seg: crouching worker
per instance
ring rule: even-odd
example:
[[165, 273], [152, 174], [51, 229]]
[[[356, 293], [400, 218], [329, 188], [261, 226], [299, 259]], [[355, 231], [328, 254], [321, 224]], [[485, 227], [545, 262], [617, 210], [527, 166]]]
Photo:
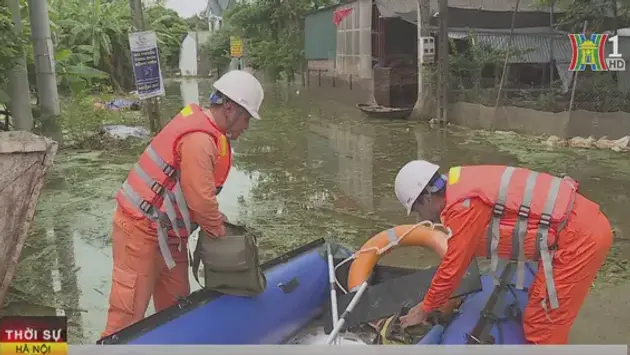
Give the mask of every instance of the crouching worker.
[[264, 95], [262, 86], [254, 76], [246, 72], [235, 70], [227, 73], [215, 82], [210, 108], [205, 110], [196, 105], [188, 105], [156, 135], [132, 169], [116, 196], [117, 206], [113, 220], [112, 242], [113, 254], [113, 273], [106, 328], [102, 334], [105, 337], [144, 318], [149, 302], [152, 297], [156, 313], [175, 304], [178, 298], [187, 296], [190, 292], [188, 268], [189, 262], [187, 238], [196, 228], [200, 228], [200, 239], [220, 238], [225, 235], [224, 218], [220, 212], [216, 196], [226, 180], [231, 166], [231, 154], [230, 139], [237, 139], [242, 132], [248, 128], [250, 118], [260, 119], [259, 111]]
[[[539, 267], [529, 291], [529, 299], [523, 314], [524, 335], [529, 344], [567, 344], [570, 329], [612, 244], [612, 230], [608, 220], [597, 205], [577, 192], [578, 183], [568, 178], [560, 178], [526, 169], [507, 166], [464, 166], [451, 168], [446, 177], [438, 172], [439, 166], [426, 161], [411, 161], [400, 170], [395, 180], [395, 193], [409, 214], [413, 211], [421, 215], [423, 219], [439, 220], [452, 230], [452, 236], [448, 242], [448, 249], [422, 302], [401, 319], [402, 326], [407, 327], [424, 322], [428, 314], [445, 304], [460, 282], [474, 256], [485, 256], [491, 259], [491, 272], [497, 272], [498, 258], [511, 259], [510, 267], [516, 272], [516, 289], [524, 289], [525, 260], [538, 260]], [[510, 276], [504, 283], [513, 282]], [[479, 342], [471, 337], [470, 343]]]

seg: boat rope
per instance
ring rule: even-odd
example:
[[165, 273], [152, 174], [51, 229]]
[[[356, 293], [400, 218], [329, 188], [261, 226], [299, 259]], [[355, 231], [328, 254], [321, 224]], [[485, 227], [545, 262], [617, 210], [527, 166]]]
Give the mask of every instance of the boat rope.
[[434, 223], [428, 220], [424, 220], [414, 225], [406, 231], [395, 241], [390, 242], [384, 248], [372, 247], [359, 250], [335, 266], [334, 271], [334, 279], [335, 283], [341, 290], [344, 294], [348, 294], [348, 292], [339, 282], [337, 278], [337, 269], [347, 263], [354, 260], [361, 254], [374, 251], [379, 255], [381, 255], [387, 252], [394, 247], [398, 246], [403, 239], [412, 231], [419, 227], [426, 227], [432, 230], [439, 229], [446, 234], [448, 240], [452, 236], [452, 232], [450, 228], [440, 223]]

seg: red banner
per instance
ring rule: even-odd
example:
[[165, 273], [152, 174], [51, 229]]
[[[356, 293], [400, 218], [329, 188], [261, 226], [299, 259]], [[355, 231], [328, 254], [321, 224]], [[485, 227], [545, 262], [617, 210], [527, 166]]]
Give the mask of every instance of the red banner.
[[343, 19], [349, 15], [353, 9], [354, 8], [347, 8], [343, 9], [339, 9], [334, 12], [333, 17], [333, 21], [336, 26], [340, 26], [339, 25]]

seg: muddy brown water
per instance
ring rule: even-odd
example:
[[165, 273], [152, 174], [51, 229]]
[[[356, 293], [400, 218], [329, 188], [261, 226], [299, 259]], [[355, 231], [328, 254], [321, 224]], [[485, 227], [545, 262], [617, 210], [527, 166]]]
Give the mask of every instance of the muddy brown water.
[[[446, 167], [457, 164], [513, 164], [572, 176], [580, 181], [582, 193], [599, 202], [619, 232], [614, 249], [574, 327], [571, 343], [626, 343], [630, 337], [629, 271], [625, 259], [630, 256], [630, 221], [627, 217], [627, 207], [630, 200], [630, 155], [605, 151], [549, 149], [534, 139], [506, 133], [488, 133], [457, 128], [437, 129], [417, 122], [370, 120], [352, 106], [315, 97], [297, 87], [271, 86], [267, 88], [262, 121], [252, 121], [251, 127], [234, 146], [234, 168], [219, 199], [222, 211], [231, 219], [262, 230], [264, 235], [261, 241], [263, 258], [268, 259], [314, 239], [331, 234], [351, 247], [358, 247], [371, 236], [393, 224], [414, 223], [415, 219], [406, 217], [394, 194], [393, 183], [396, 172], [405, 162], [422, 156]], [[104, 326], [111, 273], [110, 228], [114, 206], [113, 196], [138, 154], [138, 149], [120, 151], [64, 151], [59, 154], [54, 171], [49, 174], [27, 246], [23, 254], [5, 314], [68, 314], [71, 326], [71, 343], [94, 343]], [[198, 98], [205, 103], [210, 83], [193, 81], [170, 82], [162, 107], [164, 116], [172, 116], [186, 103]], [[386, 257], [386, 263], [424, 267], [438, 264], [435, 256], [421, 250], [395, 250]]]

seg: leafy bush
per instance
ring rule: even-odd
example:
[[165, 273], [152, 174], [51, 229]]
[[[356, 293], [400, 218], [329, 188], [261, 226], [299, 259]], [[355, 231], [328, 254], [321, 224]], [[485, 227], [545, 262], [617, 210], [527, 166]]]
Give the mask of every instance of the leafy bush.
[[8, 103], [9, 99], [6, 91], [6, 87], [9, 73], [15, 65], [16, 61], [23, 52], [25, 42], [23, 38], [18, 37], [14, 31], [14, 24], [10, 13], [3, 1], [0, 5], [0, 43], [3, 43], [0, 47], [0, 104], [4, 104]]

